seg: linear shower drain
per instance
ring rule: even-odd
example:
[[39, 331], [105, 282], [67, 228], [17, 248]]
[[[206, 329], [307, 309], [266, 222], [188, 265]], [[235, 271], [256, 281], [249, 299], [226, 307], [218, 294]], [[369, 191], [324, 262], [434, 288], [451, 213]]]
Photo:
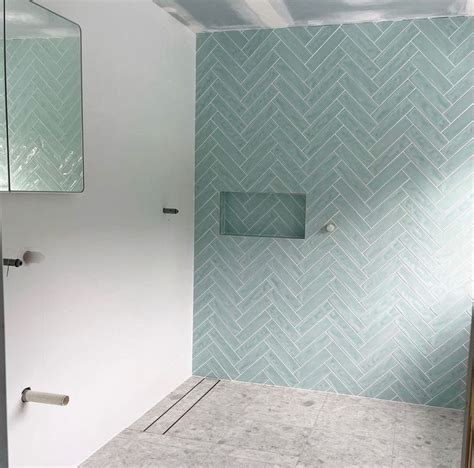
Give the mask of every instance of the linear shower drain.
[[165, 434], [200, 401], [215, 387], [216, 387], [221, 380], [216, 380], [204, 378], [177, 401], [154, 420], [144, 431], [161, 434]]

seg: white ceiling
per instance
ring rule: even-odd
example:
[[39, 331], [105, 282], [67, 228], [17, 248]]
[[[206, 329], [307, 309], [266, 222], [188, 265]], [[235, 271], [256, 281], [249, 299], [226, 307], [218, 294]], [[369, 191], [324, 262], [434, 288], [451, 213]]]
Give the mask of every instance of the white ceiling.
[[270, 28], [376, 21], [473, 14], [473, 0], [152, 0], [170, 14], [195, 32], [243, 29]]

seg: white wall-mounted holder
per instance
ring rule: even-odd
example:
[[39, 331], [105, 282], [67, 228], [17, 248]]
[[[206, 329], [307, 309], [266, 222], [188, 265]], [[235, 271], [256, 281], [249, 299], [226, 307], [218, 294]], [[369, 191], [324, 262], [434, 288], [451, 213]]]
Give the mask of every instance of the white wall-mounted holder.
[[69, 402], [69, 396], [67, 395], [33, 391], [29, 386], [22, 391], [21, 398], [22, 402], [25, 403], [31, 402], [61, 406], [66, 406]]
[[334, 223], [330, 222], [325, 226], [325, 230], [330, 233], [334, 232], [336, 228], [336, 225]]

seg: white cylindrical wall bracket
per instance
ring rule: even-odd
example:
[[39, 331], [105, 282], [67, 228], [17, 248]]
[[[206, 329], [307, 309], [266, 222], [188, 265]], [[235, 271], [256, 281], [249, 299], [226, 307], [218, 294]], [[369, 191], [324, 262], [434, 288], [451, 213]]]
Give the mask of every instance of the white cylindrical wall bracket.
[[21, 400], [25, 403], [30, 402], [46, 404], [61, 406], [66, 406], [69, 402], [69, 396], [66, 395], [34, 391], [27, 387], [22, 392]]
[[331, 232], [335, 231], [336, 227], [336, 225], [334, 223], [330, 222], [325, 226], [325, 229], [326, 231], [331, 233]]

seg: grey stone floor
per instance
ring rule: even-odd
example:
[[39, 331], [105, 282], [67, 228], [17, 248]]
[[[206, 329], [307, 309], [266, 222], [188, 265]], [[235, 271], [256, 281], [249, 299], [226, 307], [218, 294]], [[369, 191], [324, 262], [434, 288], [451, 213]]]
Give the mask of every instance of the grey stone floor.
[[460, 467], [462, 440], [463, 413], [459, 411], [371, 399], [346, 396], [319, 392], [191, 377], [130, 427], [118, 435], [80, 466], [87, 467], [209, 467], [323, 466], [333, 468], [354, 467]]

